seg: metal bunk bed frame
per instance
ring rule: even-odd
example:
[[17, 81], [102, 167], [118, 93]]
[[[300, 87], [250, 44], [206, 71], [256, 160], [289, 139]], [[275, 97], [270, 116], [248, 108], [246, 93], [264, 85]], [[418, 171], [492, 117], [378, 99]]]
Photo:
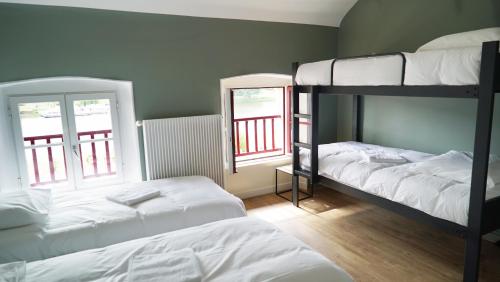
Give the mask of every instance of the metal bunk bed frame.
[[[296, 85], [295, 78], [299, 64], [293, 63], [293, 156], [293, 168], [292, 201], [294, 205], [299, 206], [299, 176], [306, 177], [311, 184], [318, 183], [348, 195], [370, 202], [399, 214], [436, 227], [465, 239], [465, 256], [463, 281], [468, 282], [478, 281], [482, 235], [500, 228], [500, 197], [485, 201], [485, 193], [487, 182], [494, 104], [495, 93], [500, 91], [500, 64], [499, 41], [483, 43], [480, 70], [480, 78], [479, 85], [455, 86], [438, 85], [434, 86], [404, 86], [404, 80], [405, 60], [403, 55], [403, 74], [401, 86], [333, 86], [333, 77], [332, 86]], [[475, 130], [471, 188], [469, 206], [468, 226], [465, 226], [435, 217], [418, 210], [337, 182], [328, 178], [318, 175], [318, 141], [319, 99], [320, 95], [353, 95], [353, 103], [352, 132], [354, 141], [362, 142], [362, 104], [364, 95], [385, 96], [429, 97], [478, 99], [476, 126]], [[311, 149], [310, 167], [309, 171], [301, 169], [299, 161], [299, 151], [301, 147]], [[308, 143], [301, 143], [299, 139], [299, 119], [307, 119], [311, 122], [308, 132]], [[309, 93], [309, 114], [303, 114], [299, 112], [299, 93]], [[334, 61], [332, 64], [332, 78], [333, 74]], [[367, 57], [388, 55], [372, 55]]]

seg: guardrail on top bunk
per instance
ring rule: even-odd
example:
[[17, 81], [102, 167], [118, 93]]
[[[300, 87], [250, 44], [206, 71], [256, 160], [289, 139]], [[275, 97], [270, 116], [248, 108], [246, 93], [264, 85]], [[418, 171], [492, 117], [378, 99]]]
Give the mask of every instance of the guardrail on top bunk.
[[[299, 66], [297, 62], [292, 64], [294, 79], [294, 86], [298, 86], [302, 93], [310, 93], [313, 86], [318, 88], [319, 94], [341, 95], [352, 94], [382, 96], [401, 96], [424, 97], [459, 98], [464, 98], [477, 99], [479, 96], [479, 85], [404, 85], [405, 72], [406, 68], [406, 61], [403, 53], [397, 52], [391, 53], [377, 54], [365, 56], [358, 56], [339, 58], [333, 60], [331, 68], [331, 82], [329, 86], [321, 85], [297, 85], [295, 82], [295, 75]], [[402, 85], [361, 86], [345, 86], [333, 85], [333, 72], [336, 62], [343, 60], [362, 58], [383, 57], [393, 55], [399, 55], [403, 57], [402, 64], [403, 64], [402, 73]], [[498, 41], [492, 41], [483, 43], [483, 54], [485, 50], [492, 49], [492, 53]], [[500, 79], [496, 79], [494, 90], [500, 93]], [[500, 59], [493, 59], [493, 57], [489, 59], [495, 63], [496, 69], [500, 69]], [[497, 71], [496, 78], [500, 77], [500, 75]], [[495, 52], [498, 53], [498, 47]], [[487, 58], [483, 55], [482, 58]]]
[[[419, 221], [432, 224], [456, 235], [464, 236], [466, 243], [466, 247], [463, 280], [467, 282], [478, 281], [481, 244], [482, 235], [500, 227], [500, 220], [497, 216], [500, 212], [500, 198], [485, 201], [485, 194], [487, 183], [495, 92], [500, 92], [500, 66], [499, 41], [483, 43], [482, 49], [479, 81], [478, 85], [453, 86], [445, 85], [411, 86], [337, 86], [297, 85], [295, 78], [299, 64], [293, 63], [293, 139], [293, 179], [292, 200], [295, 206], [299, 206], [299, 199], [298, 176], [303, 176], [313, 183], [318, 182], [318, 138], [319, 94], [353, 95], [353, 140], [362, 141], [362, 96], [367, 95], [391, 96], [426, 97], [457, 98], [467, 98], [478, 99], [476, 126], [474, 138], [474, 150], [469, 208], [468, 225], [444, 224], [443, 220], [393, 202], [389, 204], [385, 201], [377, 201], [378, 197], [354, 188], [346, 186], [338, 191], [355, 191], [351, 195], [364, 195], [359, 197], [394, 211], [400, 211], [405, 210], [403, 214]], [[298, 143], [299, 118], [306, 118], [311, 120], [311, 128], [309, 132], [309, 144]], [[310, 149], [310, 171], [301, 170], [299, 160], [299, 150], [302, 147]], [[299, 93], [309, 93], [309, 100], [311, 112], [307, 114], [299, 113]]]

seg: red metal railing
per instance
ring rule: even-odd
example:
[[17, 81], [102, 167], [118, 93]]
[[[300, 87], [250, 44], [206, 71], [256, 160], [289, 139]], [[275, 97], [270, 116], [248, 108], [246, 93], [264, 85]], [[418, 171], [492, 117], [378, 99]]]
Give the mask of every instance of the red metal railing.
[[[35, 146], [37, 140], [44, 140], [47, 142], [40, 147], [31, 148], [32, 159], [33, 161], [34, 183], [31, 183], [31, 186], [36, 186], [46, 184], [62, 182], [67, 181], [67, 167], [64, 147], [62, 147], [63, 153], [65, 172], [65, 177], [62, 179], [56, 179], [55, 168], [51, 144], [54, 139], [59, 139], [63, 142], [63, 134], [54, 134], [52, 135], [36, 136], [24, 137], [24, 141], [29, 142], [31, 146]], [[89, 141], [91, 145], [93, 169], [94, 173], [93, 175], [84, 175], [84, 178], [96, 177], [115, 174], [116, 172], [112, 171], [111, 164], [111, 159], [109, 145], [109, 140], [104, 141], [105, 148], [106, 168], [106, 172], [102, 173], [99, 173], [98, 168], [98, 163], [97, 152], [95, 142]], [[37, 152], [39, 148], [46, 148], [47, 152], [50, 175], [50, 181], [41, 181], [40, 174], [40, 170]], [[94, 140], [97, 135], [103, 135], [106, 139], [112, 132], [112, 130], [101, 130], [97, 131], [78, 132], [78, 140], [81, 140], [81, 137], [86, 136], [90, 136], [90, 140]], [[83, 173], [83, 158], [80, 157], [82, 173]], [[81, 143], [79, 146], [80, 156], [82, 155]], [[49, 145], [44, 147], [43, 145]]]
[[[281, 118], [280, 114], [271, 116], [264, 116], [244, 118], [234, 119], [233, 121], [235, 148], [235, 156], [239, 157], [258, 154], [268, 153], [281, 151], [282, 148], [276, 148], [276, 130], [278, 126], [284, 126], [274, 121]], [[251, 127], [253, 122], [253, 149], [250, 145], [249, 125]], [[267, 131], [269, 124], [271, 127], [271, 144], [268, 144]], [[262, 141], [263, 147], [259, 146], [259, 141]], [[244, 141], [243, 145], [240, 141]]]

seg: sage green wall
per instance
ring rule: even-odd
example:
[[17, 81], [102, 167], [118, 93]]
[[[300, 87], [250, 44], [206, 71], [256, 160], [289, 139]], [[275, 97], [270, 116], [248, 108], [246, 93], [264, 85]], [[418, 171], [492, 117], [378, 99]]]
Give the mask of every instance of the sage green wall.
[[[291, 62], [296, 61], [312, 61], [330, 58], [336, 55], [337, 28], [295, 24], [202, 18], [57, 7], [0, 4], [0, 82], [52, 76], [84, 76], [133, 81], [137, 120], [189, 115], [220, 113], [220, 99], [219, 82], [221, 78], [252, 73], [272, 73], [291, 74]], [[335, 112], [323, 110], [322, 120], [333, 121], [327, 130], [323, 131], [322, 138], [325, 142], [335, 138]], [[334, 98], [329, 105], [336, 105]]]
[[[339, 30], [338, 43], [338, 56], [347, 56], [399, 51], [415, 51], [418, 47], [435, 38], [447, 34], [495, 26], [500, 26], [500, 1], [496, 0], [363, 0], [356, 3], [343, 20]], [[437, 153], [444, 152], [451, 149], [472, 150], [475, 121], [475, 112], [476, 102], [467, 100], [453, 99], [404, 98], [391, 97], [367, 97], [365, 101], [364, 133], [365, 141], [384, 145], [415, 149]], [[348, 139], [351, 133], [351, 100], [347, 97], [343, 97], [338, 100], [338, 133], [341, 140]], [[496, 99], [494, 133], [492, 148], [496, 153], [500, 153], [500, 99]]]

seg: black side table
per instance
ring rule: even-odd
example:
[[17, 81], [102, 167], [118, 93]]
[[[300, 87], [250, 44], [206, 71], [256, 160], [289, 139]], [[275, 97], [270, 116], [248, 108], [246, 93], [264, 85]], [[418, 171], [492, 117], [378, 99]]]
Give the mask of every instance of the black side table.
[[[293, 189], [289, 189], [282, 191], [278, 191], [278, 172], [284, 173], [293, 176], [292, 164], [284, 166], [278, 167], [275, 170], [275, 194], [280, 197], [286, 200], [291, 201], [291, 199], [287, 198], [282, 194], [293, 191], [291, 190]], [[308, 190], [309, 191], [305, 192], [299, 190], [299, 201], [307, 199], [313, 197], [313, 187], [310, 183], [309, 179], [307, 180], [308, 186]], [[305, 195], [302, 197], [300, 197], [300, 194]]]

